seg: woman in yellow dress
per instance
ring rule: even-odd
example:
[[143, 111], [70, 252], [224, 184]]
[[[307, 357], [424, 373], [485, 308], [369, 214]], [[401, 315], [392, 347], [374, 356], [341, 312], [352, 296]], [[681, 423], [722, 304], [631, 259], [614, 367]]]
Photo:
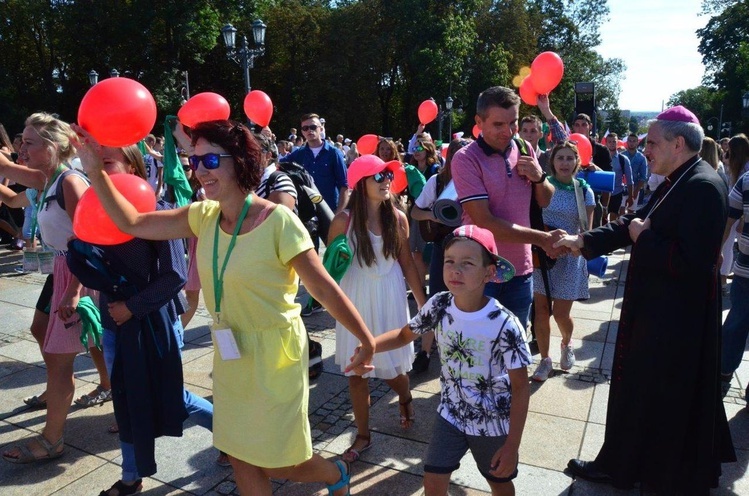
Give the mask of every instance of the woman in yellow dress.
[[352, 304], [326, 272], [303, 225], [289, 209], [259, 198], [254, 192], [262, 174], [259, 145], [245, 125], [228, 120], [200, 123], [192, 131], [190, 165], [205, 191], [207, 200], [174, 210], [139, 213], [116, 191], [107, 175], [102, 171], [101, 146], [83, 128], [75, 127], [80, 136], [78, 151], [83, 165], [107, 213], [122, 231], [141, 238], [156, 240], [198, 237], [197, 258], [206, 306], [215, 319], [212, 334], [214, 349], [214, 445], [229, 455], [241, 494], [272, 494], [270, 478], [325, 482], [332, 496], [348, 495], [349, 467], [341, 460], [334, 464], [313, 453], [308, 418], [308, 354], [306, 333], [295, 298], [300, 276], [310, 294], [363, 343], [365, 364], [371, 362], [375, 341]]

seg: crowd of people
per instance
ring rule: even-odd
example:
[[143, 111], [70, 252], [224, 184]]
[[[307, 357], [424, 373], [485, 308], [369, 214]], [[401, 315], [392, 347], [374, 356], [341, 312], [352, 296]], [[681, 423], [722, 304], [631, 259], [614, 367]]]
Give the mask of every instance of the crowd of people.
[[[324, 482], [332, 495], [349, 494], [351, 467], [371, 445], [369, 377], [381, 378], [397, 393], [400, 427], [409, 430], [421, 415], [413, 406], [408, 373], [423, 373], [435, 355], [440, 361], [440, 402], [424, 465], [426, 495], [446, 495], [452, 472], [469, 450], [494, 495], [512, 495], [530, 396], [529, 379], [542, 383], [554, 375], [555, 354], [549, 350], [552, 318], [562, 335], [558, 366], [567, 371], [575, 365], [573, 302], [589, 299], [587, 260], [629, 245], [632, 250], [616, 344], [604, 444], [594, 461], [569, 460], [572, 475], [625, 488], [636, 484], [666, 494], [706, 494], [718, 484], [721, 463], [735, 460], [722, 400], [741, 359], [749, 330], [749, 313], [743, 303], [749, 290], [749, 226], [735, 221], [749, 216], [749, 139], [742, 134], [718, 143], [705, 137], [696, 115], [681, 106], [665, 110], [650, 125], [645, 143], [630, 133], [623, 148], [613, 132], [597, 144], [589, 115], [576, 115], [572, 130], [591, 138], [593, 161], [585, 165], [566, 125], [553, 114], [548, 96], [540, 95], [537, 106], [550, 132], [537, 115], [519, 116], [520, 99], [514, 91], [497, 85], [479, 94], [475, 120], [481, 135], [472, 140], [459, 133], [443, 146], [420, 125], [406, 144], [383, 136], [373, 154], [360, 156], [354, 142], [340, 134], [331, 139], [319, 114], [305, 113], [287, 138], [231, 120], [202, 122], [189, 129], [177, 123], [167, 140], [150, 134], [139, 146], [105, 147], [84, 129], [46, 113], [31, 114], [14, 143], [0, 126], [0, 198], [4, 212], [0, 226], [26, 254], [51, 253], [53, 263], [30, 326], [47, 367], [47, 390], [25, 400], [30, 407], [47, 409], [43, 433], [2, 452], [7, 463], [32, 463], [64, 456], [64, 422], [73, 400], [73, 363], [76, 355], [89, 349], [100, 377], [96, 390], [74, 401], [84, 407], [112, 400], [122, 455], [122, 476], [103, 496], [136, 494], [142, 490], [142, 479], [157, 472], [154, 443], [157, 436], [179, 436], [188, 416], [213, 433], [218, 463], [232, 466], [241, 494], [271, 494], [271, 478]], [[325, 309], [337, 320], [335, 362], [348, 383], [357, 435], [335, 463], [313, 453], [308, 417], [308, 382], [316, 378], [309, 364], [319, 349], [307, 334], [302, 317]], [[213, 320], [213, 404], [184, 388], [181, 358], [184, 331], [199, 305], [200, 291]], [[87, 188], [93, 188], [109, 218], [133, 240], [105, 247], [75, 239], [72, 223], [76, 205]], [[113, 174], [135, 174], [150, 184], [158, 201], [155, 212], [139, 213], [113, 185]], [[166, 154], [178, 154], [178, 164], [192, 189], [189, 204], [177, 207], [164, 171]], [[594, 191], [579, 171], [613, 171], [614, 191]], [[437, 215], [434, 205], [448, 192], [461, 217], [453, 226]], [[319, 255], [326, 247], [347, 261], [335, 274]], [[721, 302], [731, 272], [731, 312], [721, 328]], [[301, 283], [313, 299], [304, 309], [295, 301]], [[540, 356], [531, 375], [530, 340], [537, 342]], [[100, 314], [99, 332], [88, 333], [91, 310]], [[313, 216], [301, 215], [312, 193], [318, 197]], [[409, 315], [409, 297], [415, 301], [416, 315]], [[413, 341], [421, 338], [421, 351], [414, 355]]]

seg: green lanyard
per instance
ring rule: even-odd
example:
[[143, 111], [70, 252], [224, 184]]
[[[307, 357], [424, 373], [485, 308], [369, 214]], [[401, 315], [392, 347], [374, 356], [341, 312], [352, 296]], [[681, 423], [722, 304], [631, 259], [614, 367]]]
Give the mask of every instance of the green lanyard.
[[213, 274], [214, 290], [215, 306], [218, 322], [220, 322], [221, 301], [223, 293], [223, 277], [231, 253], [234, 247], [235, 243], [243, 222], [248, 212], [252, 201], [251, 196], [247, 196], [243, 208], [238, 219], [222, 265], [220, 274], [218, 270], [218, 260], [219, 256], [218, 251], [219, 229], [221, 216], [220, 213], [216, 223], [214, 238], [213, 263]]
[[40, 211], [43, 206], [49, 189], [54, 183], [57, 179], [60, 174], [67, 168], [62, 165], [59, 165], [51, 179], [46, 183], [44, 188], [41, 194], [40, 199], [37, 204], [35, 212], [33, 213], [31, 230], [32, 236], [35, 236], [37, 225], [37, 218]]

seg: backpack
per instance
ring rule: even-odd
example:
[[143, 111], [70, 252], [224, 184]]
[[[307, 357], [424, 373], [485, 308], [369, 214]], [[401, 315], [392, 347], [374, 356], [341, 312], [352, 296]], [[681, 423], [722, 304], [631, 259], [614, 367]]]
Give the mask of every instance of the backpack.
[[64, 192], [63, 186], [64, 178], [70, 175], [74, 175], [82, 178], [86, 183], [86, 184], [90, 184], [90, 182], [85, 174], [75, 169], [67, 169], [61, 173], [59, 180], [57, 183], [54, 194], [45, 198], [45, 204], [53, 200], [53, 199], [57, 201], [58, 205], [64, 210], [65, 209]]
[[[327, 240], [328, 230], [333, 217], [333, 213], [328, 206], [315, 184], [314, 180], [308, 171], [301, 165], [295, 162], [281, 162], [276, 164], [277, 168], [268, 178], [266, 185], [266, 199], [270, 193], [270, 189], [281, 173], [288, 175], [294, 184], [297, 195], [297, 215], [310, 232], [316, 232], [322, 240]], [[316, 217], [317, 221], [312, 220]]]
[[305, 186], [312, 189], [317, 190], [314, 180], [307, 170], [300, 164], [293, 162], [288, 162], [284, 163], [276, 163], [277, 170], [270, 174], [266, 183], [265, 199], [269, 196], [273, 185], [275, 184], [281, 174], [285, 174], [290, 177], [296, 190], [297, 198], [297, 214], [303, 223], [307, 222], [317, 215], [314, 203], [305, 189]]

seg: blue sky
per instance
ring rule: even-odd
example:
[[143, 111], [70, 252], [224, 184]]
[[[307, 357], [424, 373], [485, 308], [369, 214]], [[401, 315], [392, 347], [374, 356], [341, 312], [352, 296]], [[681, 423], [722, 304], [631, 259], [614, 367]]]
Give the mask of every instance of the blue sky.
[[622, 82], [619, 103], [620, 109], [639, 111], [660, 111], [662, 102], [667, 100], [673, 93], [700, 85], [704, 71], [701, 56], [697, 50], [699, 42], [694, 31], [706, 25], [710, 16], [699, 16], [701, 0], [613, 0], [608, 2], [611, 12], [608, 22], [601, 27], [602, 43], [596, 50], [606, 58], [622, 58], [627, 66], [625, 77]]

